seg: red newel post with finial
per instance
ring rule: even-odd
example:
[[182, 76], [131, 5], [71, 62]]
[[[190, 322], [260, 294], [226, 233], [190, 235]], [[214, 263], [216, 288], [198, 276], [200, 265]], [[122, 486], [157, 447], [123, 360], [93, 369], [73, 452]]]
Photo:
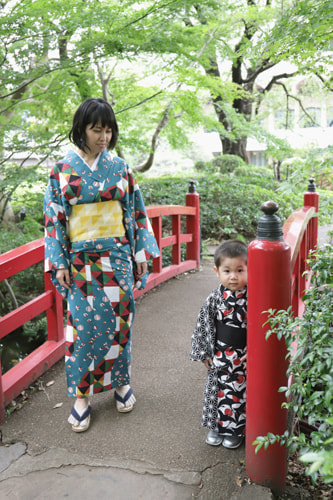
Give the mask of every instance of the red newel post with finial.
[[189, 190], [186, 196], [186, 206], [196, 207], [196, 216], [187, 216], [186, 221], [186, 232], [193, 235], [191, 242], [187, 244], [187, 260], [195, 260], [197, 263], [197, 268], [200, 269], [200, 247], [201, 243], [200, 222], [200, 198], [198, 193], [196, 192], [195, 183], [194, 181], [189, 181]]
[[260, 207], [264, 214], [259, 221], [257, 235], [257, 239], [251, 242], [248, 248], [248, 309], [247, 332], [247, 400], [246, 411], [247, 415], [246, 426], [246, 468], [248, 476], [256, 483], [267, 486], [278, 492], [285, 488], [287, 465], [287, 448], [276, 443], [269, 446], [266, 450], [262, 447], [256, 455], [253, 441], [259, 436], [265, 436], [270, 432], [274, 434], [283, 434], [287, 428], [287, 410], [280, 407], [285, 400], [284, 392], [278, 392], [279, 388], [287, 385], [287, 374], [288, 362], [286, 358], [287, 351], [284, 339], [279, 341], [274, 334], [266, 341], [266, 333], [269, 329], [269, 325], [263, 326], [269, 316], [264, 312], [270, 309], [287, 309], [291, 303], [291, 274], [290, 263], [291, 253], [289, 245], [283, 239], [281, 221], [275, 214], [279, 205], [269, 200]]
[[[309, 178], [308, 190], [304, 194], [304, 207], [310, 206], [315, 208], [316, 213], [318, 213], [319, 207], [319, 195], [316, 191], [316, 186], [313, 178]], [[314, 251], [317, 247], [318, 233], [318, 215], [312, 218], [310, 225], [310, 235], [309, 248], [314, 249]]]

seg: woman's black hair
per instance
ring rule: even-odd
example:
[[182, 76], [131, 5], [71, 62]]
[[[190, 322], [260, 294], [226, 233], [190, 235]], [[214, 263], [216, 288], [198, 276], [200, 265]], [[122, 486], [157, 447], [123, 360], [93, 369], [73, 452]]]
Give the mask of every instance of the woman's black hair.
[[84, 151], [87, 146], [86, 141], [86, 136], [85, 132], [87, 125], [91, 124], [91, 129], [100, 121], [103, 127], [107, 126], [111, 128], [112, 132], [111, 140], [106, 149], [112, 149], [115, 147], [118, 137], [119, 132], [117, 123], [114, 112], [110, 104], [102, 98], [89, 98], [81, 103], [74, 115], [72, 128], [69, 134], [69, 138], [79, 149]]
[[216, 250], [214, 256], [214, 263], [217, 269], [219, 268], [222, 262], [226, 258], [244, 258], [245, 262], [247, 262], [247, 245], [239, 240], [227, 240], [220, 245]]

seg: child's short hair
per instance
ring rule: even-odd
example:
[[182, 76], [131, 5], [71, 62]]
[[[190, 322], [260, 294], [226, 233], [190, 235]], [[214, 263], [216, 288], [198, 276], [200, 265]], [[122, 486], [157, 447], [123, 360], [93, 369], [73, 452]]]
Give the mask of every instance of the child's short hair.
[[239, 240], [227, 240], [220, 245], [216, 250], [214, 256], [214, 261], [216, 268], [219, 268], [222, 262], [226, 258], [231, 258], [244, 257], [245, 262], [247, 263], [247, 245], [243, 242]]

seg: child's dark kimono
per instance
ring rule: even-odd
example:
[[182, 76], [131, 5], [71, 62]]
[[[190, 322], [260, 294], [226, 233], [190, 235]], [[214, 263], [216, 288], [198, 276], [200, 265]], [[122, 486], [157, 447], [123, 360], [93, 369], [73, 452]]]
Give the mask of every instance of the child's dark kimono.
[[203, 401], [202, 425], [223, 435], [243, 436], [245, 431], [245, 414], [246, 374], [243, 364], [240, 360], [246, 353], [247, 286], [233, 293], [221, 285], [210, 294], [201, 308], [192, 337], [192, 346], [190, 358], [197, 361], [203, 361], [207, 359], [212, 359], [213, 363], [211, 368], [208, 372]]

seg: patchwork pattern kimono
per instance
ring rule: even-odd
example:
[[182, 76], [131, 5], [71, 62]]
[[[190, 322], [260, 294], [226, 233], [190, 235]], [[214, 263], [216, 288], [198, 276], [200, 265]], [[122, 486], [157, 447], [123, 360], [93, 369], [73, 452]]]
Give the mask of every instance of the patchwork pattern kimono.
[[[131, 351], [131, 332], [135, 311], [133, 286], [144, 287], [146, 278], [135, 280], [135, 264], [159, 256], [158, 246], [152, 232], [137, 182], [130, 168], [121, 158], [111, 156], [106, 150], [100, 155], [96, 170], [92, 171], [77, 153], [70, 151], [62, 161], [57, 163], [52, 169], [44, 201], [45, 233], [45, 271], [51, 273], [52, 280], [59, 293], [66, 299], [68, 307], [65, 362], [69, 396], [81, 398], [130, 383]], [[61, 287], [56, 278], [57, 269], [69, 269], [72, 281], [70, 290]]]
[[247, 287], [235, 292], [230, 291], [221, 285], [210, 294], [201, 308], [192, 337], [192, 346], [190, 360], [201, 361], [208, 359], [213, 359], [212, 367], [208, 371], [204, 392], [201, 424], [211, 430], [217, 431], [222, 435], [243, 436], [245, 429], [246, 372], [240, 358], [246, 354]]

